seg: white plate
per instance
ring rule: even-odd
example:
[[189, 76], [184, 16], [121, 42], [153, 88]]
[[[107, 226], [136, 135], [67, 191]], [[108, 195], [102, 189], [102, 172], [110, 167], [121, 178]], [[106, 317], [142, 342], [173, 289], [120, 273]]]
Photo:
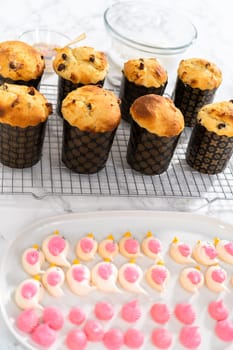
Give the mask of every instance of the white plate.
[[[108, 211], [78, 214], [71, 214], [54, 217], [38, 222], [25, 229], [11, 244], [3, 257], [0, 268], [1, 284], [0, 307], [6, 324], [12, 333], [25, 348], [33, 350], [38, 348], [28, 337], [19, 332], [14, 325], [15, 318], [19, 312], [13, 300], [13, 294], [17, 285], [27, 277], [20, 264], [20, 259], [23, 251], [34, 244], [41, 244], [42, 240], [57, 229], [70, 241], [72, 248], [79, 238], [92, 231], [97, 240], [101, 240], [111, 233], [118, 239], [129, 229], [140, 242], [149, 229], [162, 241], [165, 253], [169, 244], [175, 235], [185, 242], [193, 245], [198, 239], [210, 240], [217, 236], [223, 239], [233, 240], [233, 226], [205, 216], [176, 212], [140, 211]], [[153, 347], [150, 341], [150, 331], [157, 326], [151, 319], [149, 315], [149, 308], [157, 300], [166, 301], [172, 311], [177, 302], [188, 301], [192, 302], [198, 316], [195, 324], [200, 327], [202, 335], [202, 344], [198, 349], [204, 350], [208, 349], [215, 350], [232, 349], [232, 344], [223, 343], [214, 336], [214, 323], [206, 312], [208, 303], [212, 300], [216, 300], [218, 295], [210, 292], [204, 286], [198, 296], [192, 296], [182, 290], [177, 281], [179, 270], [184, 267], [176, 264], [165, 254], [164, 259], [172, 273], [172, 277], [167, 291], [162, 296], [142, 283], [149, 293], [149, 297], [142, 296], [138, 297], [125, 292], [120, 295], [109, 295], [98, 292], [94, 292], [87, 297], [79, 297], [75, 296], [65, 288], [66, 296], [58, 299], [47, 296], [44, 300], [44, 304], [59, 305], [66, 316], [71, 306], [78, 305], [83, 307], [89, 318], [93, 317], [93, 306], [97, 300], [106, 300], [113, 303], [117, 314], [116, 318], [106, 324], [105, 327], [117, 326], [125, 329], [133, 326], [144, 331], [145, 337], [145, 344], [143, 349], [152, 349]], [[119, 312], [122, 304], [136, 298], [143, 307], [143, 317], [134, 325], [130, 325], [120, 319]], [[166, 326], [174, 333], [174, 344], [172, 349], [179, 350], [185, 349], [178, 343], [178, 333], [181, 325], [173, 316]], [[64, 341], [65, 334], [73, 327], [67, 319], [63, 330], [59, 335], [57, 343], [51, 348], [55, 350], [65, 349]], [[233, 287], [229, 285], [231, 292], [223, 296], [230, 310], [233, 310]], [[90, 344], [86, 349], [104, 349], [103, 345], [99, 343]], [[146, 262], [141, 260], [140, 264], [152, 265], [152, 261], [146, 258]], [[233, 268], [225, 265], [231, 275]], [[70, 261], [75, 257], [72, 251], [69, 257]], [[100, 260], [97, 256], [96, 261]]]

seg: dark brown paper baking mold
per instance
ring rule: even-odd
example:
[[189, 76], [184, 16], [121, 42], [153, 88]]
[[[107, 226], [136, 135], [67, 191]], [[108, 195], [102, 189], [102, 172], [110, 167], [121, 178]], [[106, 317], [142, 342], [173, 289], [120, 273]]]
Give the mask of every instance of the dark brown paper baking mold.
[[[71, 81], [63, 78], [59, 76], [58, 79], [58, 87], [57, 104], [57, 108], [56, 110], [58, 115], [62, 117], [61, 108], [62, 102], [67, 95], [72, 91], [80, 87], [84, 86], [84, 84], [80, 83], [74, 83]], [[102, 80], [95, 84], [88, 84], [91, 85], [97, 85], [101, 87], [103, 87], [104, 83], [104, 80]]]
[[197, 123], [192, 131], [192, 132], [187, 149], [186, 156], [186, 160], [189, 165], [196, 170], [202, 173], [213, 175], [222, 172], [226, 167], [233, 153], [233, 137], [221, 136], [213, 132], [208, 131], [205, 127]]
[[15, 80], [8, 78], [6, 78], [0, 75], [0, 85], [4, 84], [4, 83], [20, 85], [23, 85], [31, 87], [32, 86], [38, 90], [39, 90], [41, 80], [42, 76], [41, 76], [36, 79], [32, 79], [28, 81], [22, 80]]
[[147, 87], [140, 85], [136, 85], [135, 83], [131, 82], [123, 75], [122, 74], [122, 78], [119, 97], [121, 101], [121, 106], [120, 104], [121, 110], [122, 118], [130, 123], [131, 119], [130, 112], [130, 108], [135, 99], [139, 97], [144, 95], [151, 94], [163, 95], [165, 88], [166, 88], [167, 82], [159, 87]]
[[161, 137], [156, 135], [149, 132], [145, 129], [140, 127], [136, 122], [132, 120], [131, 127], [130, 136], [127, 149], [127, 161], [130, 166], [135, 170], [140, 172], [146, 175], [154, 175], [163, 173], [168, 168], [176, 147], [180, 135], [171, 137]]
[[198, 88], [194, 88], [184, 83], [181, 79], [177, 78], [176, 84], [174, 92], [174, 103], [177, 108], [179, 108], [184, 116], [185, 126], [193, 127], [195, 124], [197, 115], [201, 107], [212, 102], [214, 98], [215, 93], [217, 89], [207, 90], [202, 90]]
[[0, 162], [5, 165], [12, 168], [25, 168], [30, 167], [37, 163], [41, 158], [44, 138], [46, 126], [46, 121], [35, 126], [31, 126], [24, 128], [17, 127], [2, 123], [0, 123]]
[[71, 170], [78, 173], [85, 174], [90, 174], [95, 173], [101, 170], [105, 165], [107, 161], [108, 157], [113, 141], [116, 129], [110, 132], [100, 133], [96, 133], [84, 131], [79, 130], [77, 127], [71, 126], [65, 119], [63, 122], [63, 135], [62, 156], [62, 160], [67, 167]]

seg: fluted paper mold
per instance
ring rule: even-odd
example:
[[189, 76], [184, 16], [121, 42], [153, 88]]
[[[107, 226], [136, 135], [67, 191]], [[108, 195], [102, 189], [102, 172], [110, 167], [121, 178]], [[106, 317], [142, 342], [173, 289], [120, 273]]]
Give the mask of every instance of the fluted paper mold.
[[[64, 99], [68, 94], [70, 92], [76, 89], [76, 88], [84, 86], [84, 84], [80, 83], [73, 83], [72, 81], [59, 77], [58, 80], [58, 86], [57, 105], [57, 114], [61, 116], [62, 118], [61, 108], [62, 102]], [[92, 85], [97, 85], [103, 87], [104, 83], [104, 80], [102, 80], [95, 84], [89, 84]]]
[[23, 128], [2, 123], [0, 123], [0, 162], [5, 165], [12, 168], [25, 168], [30, 167], [37, 163], [41, 158], [44, 138], [46, 126], [46, 121], [35, 126], [30, 126]]
[[213, 175], [222, 172], [226, 167], [233, 153], [233, 137], [221, 136], [213, 132], [208, 131], [205, 127], [197, 123], [192, 131], [192, 132], [187, 149], [186, 156], [186, 160], [189, 165], [196, 170], [202, 173]]
[[140, 85], [136, 85], [135, 83], [131, 82], [123, 75], [122, 78], [120, 90], [120, 95], [119, 95], [121, 102], [121, 106], [120, 104], [121, 110], [122, 118], [130, 123], [131, 119], [130, 113], [129, 111], [131, 106], [135, 99], [139, 97], [144, 95], [151, 94], [163, 95], [165, 89], [167, 84], [167, 82], [159, 87], [147, 87]]
[[131, 125], [130, 139], [129, 140], [127, 150], [127, 161], [130, 166], [135, 170], [140, 172], [146, 175], [154, 175], [163, 173], [168, 168], [176, 147], [180, 135], [175, 136], [171, 137], [164, 137], [158, 136], [149, 132], [145, 129], [140, 127], [136, 122], [132, 120]]
[[98, 133], [89, 132], [80, 130], [76, 127], [72, 126], [65, 120], [63, 122], [63, 135], [62, 156], [62, 160], [67, 167], [73, 171], [78, 173], [87, 174], [95, 173], [101, 170], [105, 165], [107, 161], [108, 157], [113, 141], [116, 129], [110, 132]]
[[197, 115], [201, 107], [212, 102], [214, 98], [215, 93], [217, 89], [207, 90], [202, 90], [198, 88], [193, 88], [187, 84], [183, 83], [181, 79], [177, 78], [174, 94], [174, 103], [176, 107], [180, 109], [184, 116], [185, 126], [192, 127], [195, 125]]
[[32, 79], [28, 81], [22, 80], [14, 80], [10, 78], [6, 78], [0, 75], [0, 85], [4, 84], [5, 83], [20, 85], [32, 86], [38, 90], [39, 90], [41, 80], [42, 76], [37, 78], [38, 79]]

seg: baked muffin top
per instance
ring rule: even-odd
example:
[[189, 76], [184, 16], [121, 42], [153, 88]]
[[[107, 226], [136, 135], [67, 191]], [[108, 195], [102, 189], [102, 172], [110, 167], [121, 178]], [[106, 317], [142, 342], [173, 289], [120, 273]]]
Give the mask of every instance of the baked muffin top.
[[147, 87], [159, 87], [165, 84], [168, 78], [166, 70], [162, 66], [157, 59], [153, 58], [141, 58], [129, 60], [124, 63], [124, 67], [123, 72], [128, 81], [135, 83], [137, 85], [141, 85]]
[[79, 83], [84, 84], [95, 84], [103, 80], [106, 76], [108, 69], [108, 62], [106, 56], [103, 52], [97, 51], [91, 47], [84, 46], [71, 49], [72, 48], [67, 47], [56, 49], [57, 54], [53, 62], [53, 67], [56, 73], [63, 78], [77, 84]]
[[140, 97], [135, 100], [130, 109], [130, 113], [133, 119], [140, 127], [144, 128], [151, 133], [155, 134], [158, 136], [172, 137], [180, 134], [184, 128], [184, 119], [183, 115], [180, 110], [176, 108], [172, 100], [166, 97], [158, 95], [153, 94], [149, 94]]
[[208, 131], [213, 132], [220, 136], [224, 135], [229, 137], [233, 137], [233, 101], [223, 101], [206, 105], [199, 110], [197, 118], [198, 123], [204, 126]]
[[202, 90], [210, 90], [218, 88], [222, 81], [222, 74], [220, 69], [213, 63], [204, 59], [200, 58], [189, 58], [191, 59], [182, 60], [179, 65], [178, 70], [178, 76], [183, 83], [187, 84], [193, 88], [198, 88]]
[[52, 106], [41, 93], [36, 90], [35, 88], [21, 85], [9, 84], [4, 84], [0, 86], [0, 123], [8, 124], [12, 126], [17, 126], [23, 128], [30, 126], [34, 126], [40, 123], [45, 121], [52, 112]]
[[45, 66], [45, 62], [44, 58], [39, 51], [38, 51], [33, 47], [23, 42], [19, 41], [6, 41], [0, 43], [0, 75], [5, 78], [9, 78], [13, 80], [21, 80], [28, 81], [32, 79], [36, 79], [40, 77], [43, 73]]
[[77, 127], [82, 131], [95, 132], [106, 132], [111, 131], [117, 127], [120, 121], [121, 115], [119, 104], [119, 100], [112, 92], [94, 85], [86, 85], [75, 90], [69, 93], [63, 101], [62, 104], [62, 114], [65, 120], [71, 125]]

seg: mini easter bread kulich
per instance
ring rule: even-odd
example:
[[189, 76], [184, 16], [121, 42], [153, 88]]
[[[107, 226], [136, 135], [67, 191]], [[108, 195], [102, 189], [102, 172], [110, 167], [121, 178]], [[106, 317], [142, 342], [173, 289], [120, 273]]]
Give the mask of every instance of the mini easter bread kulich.
[[212, 175], [222, 172], [226, 167], [233, 153], [233, 105], [232, 101], [222, 101], [206, 105], [199, 110], [197, 117], [197, 121], [195, 127], [193, 128], [186, 152], [186, 161], [191, 167], [198, 171]]
[[120, 120], [119, 100], [113, 92], [101, 88], [97, 86], [87, 85], [72, 91], [63, 102], [62, 107], [62, 113], [65, 120], [69, 122], [70, 125], [78, 127], [82, 131], [97, 133], [102, 133], [112, 131], [119, 124]]
[[198, 116], [198, 123], [205, 127], [208, 131], [213, 132], [219, 136], [233, 137], [233, 101], [223, 101], [214, 103], [205, 106], [199, 111]]
[[25, 128], [29, 126], [35, 126], [46, 121], [49, 115], [52, 111], [52, 106], [42, 94], [38, 90], [33, 87], [14, 85], [16, 84], [9, 84], [5, 83], [7, 84], [0, 85], [0, 124], [7, 124], [13, 127]]
[[105, 165], [108, 157], [117, 128], [120, 122], [121, 116], [119, 104], [119, 100], [112, 92], [94, 85], [86, 85], [75, 90], [69, 93], [62, 103], [62, 114], [64, 118], [62, 160], [67, 167], [72, 170], [79, 173], [95, 173], [102, 169]]
[[184, 127], [184, 123], [183, 116], [179, 110], [175, 107], [171, 99], [158, 95], [151, 94], [139, 97], [132, 106], [130, 110], [133, 120], [140, 126], [144, 128], [150, 132], [155, 134], [159, 136], [169, 137], [176, 136], [180, 134]]
[[0, 154], [0, 162], [12, 168], [21, 168], [30, 167], [39, 161], [41, 157], [47, 119], [52, 112], [52, 106], [43, 95], [34, 88], [22, 85], [6, 84], [6, 83], [0, 86], [0, 131], [1, 135]]
[[177, 74], [177, 80], [174, 92], [174, 104], [180, 109], [184, 116], [186, 126], [195, 126], [197, 114], [201, 107], [213, 101], [215, 93], [222, 81], [222, 72], [214, 63], [202, 58], [189, 58], [180, 62]]
[[53, 62], [53, 67], [56, 73], [64, 79], [69, 80], [75, 84], [81, 84], [85, 85], [92, 84], [96, 84], [104, 80], [106, 76], [109, 67], [108, 63], [107, 58], [104, 52], [98, 51], [91, 47], [84, 46], [82, 47], [70, 48], [66, 46], [66, 47], [56, 49], [57, 54]]
[[121, 107], [122, 116], [126, 121], [130, 121], [131, 117], [129, 112], [131, 106], [135, 99], [141, 96], [148, 94], [155, 94], [162, 95], [166, 87], [168, 79], [167, 72], [156, 58], [140, 58], [138, 59], [131, 59], [124, 63], [124, 65], [120, 90], [120, 99], [122, 100]]
[[14, 83], [16, 84], [32, 86], [38, 88], [39, 84], [45, 68], [45, 62], [44, 58], [39, 51], [30, 45], [21, 41], [6, 41], [0, 43], [0, 82]]
[[57, 110], [60, 115], [61, 111], [61, 106], [62, 100], [66, 97], [68, 93], [74, 90], [78, 87], [85, 85], [94, 85], [103, 86], [105, 78], [107, 74], [109, 66], [107, 58], [104, 52], [98, 51], [91, 47], [83, 46], [81, 47], [71, 48], [67, 47], [56, 49], [57, 53], [55, 58], [53, 62], [53, 67], [58, 76], [58, 93]]
[[211, 90], [217, 88], [221, 84], [222, 80], [222, 73], [220, 69], [216, 65], [216, 64], [205, 59], [201, 58], [189, 58], [180, 62], [178, 69], [178, 77], [186, 84], [187, 84], [193, 88], [198, 88], [202, 90]]
[[130, 136], [127, 149], [127, 161], [133, 169], [147, 175], [153, 175], [162, 173], [168, 168], [180, 135], [184, 128], [184, 119], [182, 114], [179, 109], [176, 108], [171, 99], [161, 96], [153, 94], [149, 94], [136, 99], [130, 108], [130, 112], [132, 119], [131, 123]]

